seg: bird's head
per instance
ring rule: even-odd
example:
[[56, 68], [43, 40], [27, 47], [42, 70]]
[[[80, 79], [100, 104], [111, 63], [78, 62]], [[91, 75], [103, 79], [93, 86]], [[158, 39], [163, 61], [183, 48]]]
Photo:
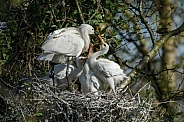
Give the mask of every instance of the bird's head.
[[102, 49], [100, 50], [103, 50], [106, 54], [109, 50], [109, 45], [107, 43], [103, 43], [102, 45]]
[[101, 42], [101, 44], [105, 43], [102, 38], [94, 29], [91, 25], [87, 24], [81, 24], [78, 29], [79, 29], [80, 32], [84, 34], [85, 33], [90, 34], [88, 35], [93, 35], [98, 38]]
[[79, 56], [81, 57], [77, 57], [76, 60], [77, 65], [84, 64], [86, 62], [87, 58], [88, 57]]
[[95, 35], [95, 33], [96, 33], [94, 29], [91, 25], [87, 24], [81, 24], [79, 28], [79, 29], [82, 33], [86, 33], [91, 35]]

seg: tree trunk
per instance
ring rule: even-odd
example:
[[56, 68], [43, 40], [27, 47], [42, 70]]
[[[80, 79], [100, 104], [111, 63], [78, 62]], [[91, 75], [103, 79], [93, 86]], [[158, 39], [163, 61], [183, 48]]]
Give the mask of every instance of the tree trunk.
[[[160, 14], [161, 22], [160, 21], [161, 28], [165, 28], [165, 32], [162, 33], [168, 33], [166, 32], [172, 30], [172, 24], [173, 22], [171, 17], [172, 15], [172, 5], [171, 0], [160, 0], [160, 4], [162, 5], [159, 10]], [[163, 60], [162, 64], [163, 69], [172, 69], [174, 66], [174, 64], [176, 56], [176, 48], [174, 42], [174, 37], [173, 37], [169, 39], [169, 40], [165, 45], [164, 43], [163, 50]], [[162, 76], [162, 80], [159, 82], [160, 86], [160, 87], [163, 91], [162, 95], [163, 99], [165, 99], [169, 96], [172, 91], [174, 91], [176, 86], [175, 81], [175, 75], [173, 71], [172, 70], [168, 70], [164, 72], [163, 72]]]
[[[161, 7], [159, 8], [160, 20], [161, 18], [160, 24], [162, 29], [166, 31], [163, 32], [163, 36], [167, 31], [173, 30], [172, 29], [173, 22], [171, 17], [172, 15], [172, 9], [173, 3], [172, 5], [171, 0], [160, 0], [160, 3]], [[162, 91], [161, 96], [164, 100], [168, 98], [172, 95], [170, 94], [175, 90], [176, 86], [175, 79], [175, 75], [173, 71], [171, 70], [165, 70], [167, 71], [163, 72], [161, 77], [162, 77], [159, 83], [160, 87]], [[174, 68], [174, 64], [176, 56], [176, 47], [174, 42], [174, 38], [176, 37], [171, 37], [168, 41], [168, 42], [164, 44], [163, 49], [163, 55], [162, 68], [165, 69], [170, 69]], [[166, 104], [166, 106], [167, 109], [166, 112], [164, 116], [165, 121], [169, 121], [174, 120], [173, 116], [172, 116], [174, 113], [174, 104], [170, 103]]]

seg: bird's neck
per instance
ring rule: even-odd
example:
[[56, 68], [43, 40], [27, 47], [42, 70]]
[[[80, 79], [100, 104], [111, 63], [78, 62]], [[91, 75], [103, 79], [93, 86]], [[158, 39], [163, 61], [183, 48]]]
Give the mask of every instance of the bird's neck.
[[84, 67], [83, 71], [85, 74], [89, 74], [89, 69], [90, 71], [89, 66], [88, 60], [84, 65]]
[[81, 62], [79, 62], [81, 63], [77, 62], [77, 67], [73, 70], [71, 74], [73, 74], [68, 77], [69, 81], [71, 81], [77, 78], [82, 74], [83, 70], [83, 66]]
[[97, 60], [98, 57], [104, 54], [105, 54], [107, 53], [103, 51], [99, 51], [97, 52], [96, 52], [93, 54], [92, 55], [90, 58], [89, 62], [90, 66], [90, 68], [94, 69], [93, 68], [95, 67]]
[[76, 71], [75, 70], [76, 74], [77, 79], [81, 74], [83, 71], [83, 63], [79, 62], [81, 63], [77, 62], [77, 68], [75, 69]]
[[88, 50], [90, 42], [90, 39], [89, 34], [88, 34], [84, 31], [82, 30], [80, 31], [82, 31], [81, 34], [82, 37], [84, 41], [84, 47], [82, 52], [86, 52]]
[[100, 51], [96, 52], [93, 54], [91, 56], [89, 60], [90, 69], [91, 67], [93, 69], [96, 65], [98, 56], [99, 57], [100, 56], [108, 53], [109, 47], [107, 44], [105, 48], [104, 46]]

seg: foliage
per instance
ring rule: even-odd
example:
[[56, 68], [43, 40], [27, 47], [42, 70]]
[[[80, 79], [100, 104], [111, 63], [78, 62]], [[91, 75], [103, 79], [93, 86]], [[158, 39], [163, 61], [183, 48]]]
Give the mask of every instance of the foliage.
[[[34, 78], [38, 76], [39, 77], [46, 71], [48, 66], [47, 62], [38, 62], [36, 59], [41, 51], [40, 46], [43, 42], [48, 34], [54, 30], [64, 27], [75, 26], [79, 26], [84, 21], [92, 25], [102, 35], [104, 39], [112, 48], [107, 55], [104, 56], [119, 63], [124, 69], [126, 73], [130, 73], [131, 84], [130, 89], [131, 87], [134, 95], [144, 84], [151, 82], [152, 88], [154, 89], [155, 97], [159, 105], [154, 108], [158, 110], [163, 111], [163, 115], [158, 115], [158, 119], [165, 119], [164, 116], [170, 116], [172, 120], [177, 114], [184, 114], [177, 111], [170, 106], [170, 101], [180, 99], [183, 93], [182, 89], [183, 87], [183, 48], [182, 35], [178, 35], [180, 33], [174, 34], [179, 36], [172, 37], [176, 40], [172, 45], [177, 52], [175, 59], [172, 63], [172, 68], [168, 68], [166, 62], [163, 58], [164, 57], [163, 46], [168, 47], [169, 39], [162, 40], [163, 36], [168, 36], [170, 31], [180, 26], [183, 19], [183, 6], [179, 3], [182, 1], [176, 1], [166, 7], [165, 4], [159, 3], [160, 0], [150, 1], [137, 0], [129, 4], [125, 2], [126, 0], [74, 0], [12, 0], [5, 1], [1, 1], [7, 4], [0, 9], [0, 13], [1, 21], [6, 21], [6, 29], [0, 30], [0, 64], [1, 76], [0, 80], [2, 80], [19, 90], [24, 85], [27, 89], [25, 90], [28, 98], [33, 99], [34, 95], [29, 83], [22, 82], [21, 79], [29, 77]], [[34, 109], [33, 116], [38, 117], [43, 116], [43, 111], [40, 109]], [[150, 94], [150, 90], [141, 92], [141, 95], [148, 101], [150, 100], [148, 96], [145, 97], [144, 95]], [[95, 47], [94, 52], [99, 50], [98, 43], [94, 38], [91, 42], [95, 43]], [[175, 73], [176, 77], [174, 83], [169, 72]], [[80, 14], [76, 2], [78, 1], [82, 14]], [[174, 18], [172, 22], [166, 22], [167, 18]], [[171, 91], [169, 88], [172, 87], [171, 82], [172, 82], [175, 89]], [[160, 19], [162, 11], [166, 11], [166, 15], [162, 14], [162, 19]], [[165, 23], [161, 23], [163, 19]], [[175, 22], [175, 26], [171, 24]], [[163, 82], [163, 86], [159, 85]], [[171, 15], [167, 17], [169, 13]], [[175, 6], [176, 3], [178, 7]]]
[[[11, 80], [15, 83], [24, 75], [28, 76], [32, 76], [32, 72], [38, 69], [40, 69], [43, 65], [36, 61], [37, 57], [41, 51], [40, 46], [45, 39], [48, 34], [49, 33], [59, 28], [70, 26], [77, 26], [82, 23], [77, 10], [76, 4], [70, 1], [71, 0], [66, 1], [48, 0], [36, 0], [34, 1], [23, 1], [17, 6], [10, 6], [9, 10], [6, 14], [2, 14], [7, 23], [7, 30], [1, 31], [1, 39], [0, 44], [2, 51], [2, 57], [1, 62], [3, 66], [3, 72], [2, 76], [7, 79]], [[97, 1], [84, 1], [81, 7], [81, 9], [83, 12], [84, 19], [94, 26], [104, 22], [104, 18], [101, 17], [105, 15], [103, 15], [102, 8], [99, 7], [96, 14], [95, 13], [94, 7], [98, 6], [99, 2]], [[113, 2], [109, 1], [102, 3], [109, 7], [111, 5], [115, 6]], [[110, 8], [104, 8], [106, 12]], [[112, 12], [108, 14], [113, 14]], [[90, 2], [90, 6], [88, 5]], [[8, 73], [6, 73], [8, 69]]]

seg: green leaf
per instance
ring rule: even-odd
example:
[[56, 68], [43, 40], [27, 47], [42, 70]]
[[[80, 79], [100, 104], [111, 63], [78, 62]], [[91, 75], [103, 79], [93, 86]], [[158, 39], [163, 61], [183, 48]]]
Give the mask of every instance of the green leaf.
[[50, 13], [48, 14], [52, 13], [49, 9], [48, 11], [45, 11], [45, 13]]
[[54, 28], [58, 26], [54, 25], [51, 25], [51, 27], [55, 27]]
[[43, 113], [39, 112], [37, 112], [33, 115], [37, 117], [43, 116]]

